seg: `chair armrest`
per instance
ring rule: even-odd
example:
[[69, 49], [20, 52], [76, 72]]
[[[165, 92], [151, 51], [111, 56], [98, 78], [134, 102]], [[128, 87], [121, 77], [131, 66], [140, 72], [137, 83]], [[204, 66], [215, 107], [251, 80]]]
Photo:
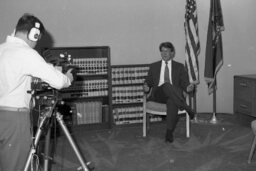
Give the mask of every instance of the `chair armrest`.
[[[146, 103], [148, 98], [151, 94], [152, 92], [152, 88], [149, 88], [151, 89], [147, 92], [143, 91], [143, 106], [146, 106]], [[191, 101], [191, 97], [190, 93], [188, 93], [184, 91], [183, 90], [183, 95], [185, 100], [187, 104], [191, 107], [192, 103]]]
[[149, 91], [145, 92], [144, 90], [143, 93], [144, 94], [143, 97], [144, 95], [143, 99], [144, 97], [146, 101], [151, 94], [152, 90], [152, 88], [150, 88]]

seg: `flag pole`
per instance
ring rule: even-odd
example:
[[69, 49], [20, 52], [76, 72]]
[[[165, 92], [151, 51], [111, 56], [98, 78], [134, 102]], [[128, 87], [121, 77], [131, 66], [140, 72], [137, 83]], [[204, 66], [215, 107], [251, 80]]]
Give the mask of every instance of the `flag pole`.
[[211, 124], [217, 124], [218, 122], [216, 116], [216, 90], [214, 87], [213, 92], [213, 113], [212, 117], [210, 121]]
[[193, 92], [193, 96], [192, 99], [193, 97], [192, 108], [194, 110], [195, 114], [193, 121], [194, 123], [198, 123], [197, 112], [197, 101], [196, 96], [197, 90], [197, 86], [196, 84]]
[[194, 119], [196, 123], [198, 121], [197, 116], [197, 98], [196, 100], [197, 95], [196, 97], [197, 91], [197, 85], [195, 85], [195, 87], [193, 95], [193, 107], [194, 111], [196, 114]]
[[193, 97], [192, 104], [193, 102], [192, 107], [192, 108], [195, 113], [195, 116], [193, 120], [192, 119], [192, 123], [208, 123], [208, 121], [201, 118], [201, 119], [198, 118], [197, 107], [197, 85], [195, 85], [194, 92], [193, 91], [193, 95], [192, 99]]

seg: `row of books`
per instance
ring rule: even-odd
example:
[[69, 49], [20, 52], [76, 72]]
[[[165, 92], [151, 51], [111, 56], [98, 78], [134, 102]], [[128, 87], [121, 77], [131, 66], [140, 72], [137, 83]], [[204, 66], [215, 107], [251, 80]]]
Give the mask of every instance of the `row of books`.
[[113, 104], [128, 103], [129, 103], [143, 102], [143, 86], [141, 85], [137, 85], [135, 86], [129, 86], [113, 87], [112, 90], [112, 100]]
[[74, 103], [75, 107], [75, 111], [76, 113], [74, 114], [73, 123], [74, 125], [87, 124], [98, 123], [102, 123], [102, 102], [100, 101], [91, 101], [87, 102], [76, 102]]
[[113, 114], [114, 120], [118, 120], [124, 118], [134, 118], [138, 117], [138, 118], [143, 116], [143, 107], [141, 106], [135, 106], [133, 107], [120, 107], [113, 109]]
[[[139, 106], [136, 106], [132, 107], [120, 107], [113, 109], [113, 115], [114, 121], [116, 125], [131, 124], [138, 123], [142, 123], [143, 119], [143, 107]], [[150, 121], [151, 122], [155, 122], [162, 121], [162, 117], [157, 115], [153, 115], [149, 117]]]
[[133, 107], [121, 107], [113, 109], [113, 116], [115, 124], [117, 125], [137, 123], [142, 123], [143, 113], [143, 107], [139, 106], [135, 106]]
[[104, 79], [100, 79], [96, 80], [91, 80], [77, 81], [71, 86], [67, 88], [61, 90], [61, 94], [63, 98], [79, 98], [90, 97], [107, 96], [108, 94], [108, 80]]
[[112, 68], [112, 85], [127, 84], [132, 84], [143, 83], [148, 73], [149, 67], [145, 67], [147, 66], [143, 67], [124, 67]]
[[107, 57], [100, 57], [98, 58], [74, 58], [71, 64], [77, 68], [77, 75], [98, 75], [107, 74], [108, 68]]

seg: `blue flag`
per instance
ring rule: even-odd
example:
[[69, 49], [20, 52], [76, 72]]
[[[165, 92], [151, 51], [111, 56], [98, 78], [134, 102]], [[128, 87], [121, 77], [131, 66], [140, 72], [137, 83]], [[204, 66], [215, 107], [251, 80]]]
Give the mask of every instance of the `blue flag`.
[[221, 34], [224, 30], [224, 26], [222, 12], [220, 1], [221, 0], [211, 0], [210, 9], [209, 22], [208, 27], [207, 40], [205, 58], [205, 66], [204, 75], [208, 88], [208, 93], [210, 94], [215, 90], [217, 89], [216, 78], [218, 72], [223, 64], [222, 34]]

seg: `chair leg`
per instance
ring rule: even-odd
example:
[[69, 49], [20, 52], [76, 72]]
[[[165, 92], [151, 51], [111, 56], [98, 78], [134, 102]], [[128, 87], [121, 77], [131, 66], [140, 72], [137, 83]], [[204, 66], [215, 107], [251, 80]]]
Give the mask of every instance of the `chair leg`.
[[146, 114], [146, 131], [148, 131], [150, 126], [150, 117], [151, 115], [150, 114]]
[[252, 144], [249, 156], [248, 161], [248, 163], [251, 163], [253, 155], [255, 150], [256, 142], [256, 136], [255, 136]]
[[188, 113], [186, 113], [186, 137], [189, 138], [190, 136], [190, 119]]
[[147, 125], [147, 116], [146, 115], [148, 114], [144, 113], [143, 114], [143, 137], [146, 137], [147, 127], [146, 129]]

